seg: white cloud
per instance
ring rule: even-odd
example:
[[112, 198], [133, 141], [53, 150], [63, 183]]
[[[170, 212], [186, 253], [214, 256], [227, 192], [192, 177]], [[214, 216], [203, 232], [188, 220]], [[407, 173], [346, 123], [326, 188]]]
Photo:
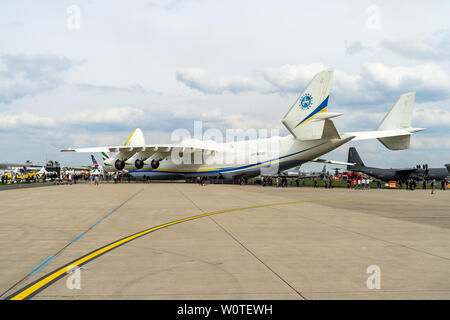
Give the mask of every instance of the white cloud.
[[[417, 104], [414, 125], [429, 128], [424, 135], [448, 128], [449, 82], [446, 75], [450, 74], [448, 35], [450, 28], [448, 14], [450, 2], [441, 1], [437, 4], [380, 2], [382, 28], [378, 30], [367, 29], [367, 3], [355, 2], [345, 5], [329, 0], [326, 5], [314, 2], [235, 1], [147, 0], [125, 4], [114, 0], [106, 5], [93, 1], [82, 5], [82, 28], [73, 32], [66, 29], [65, 3], [52, 4], [28, 2], [26, 11], [19, 2], [8, 2], [0, 13], [0, 35], [0, 113], [9, 127], [0, 134], [1, 157], [6, 155], [11, 159], [42, 159], [63, 147], [72, 146], [74, 141], [86, 146], [121, 143], [136, 126], [140, 126], [154, 143], [164, 141], [158, 138], [181, 126], [190, 129], [194, 120], [204, 119], [205, 127], [262, 127], [280, 125], [280, 119], [314, 75], [322, 67], [336, 67], [329, 111], [344, 112], [336, 121], [342, 131], [373, 129], [387, 110], [404, 91], [417, 90]], [[388, 39], [395, 48], [387, 49], [379, 45], [381, 39]], [[382, 153], [385, 159], [394, 154], [398, 159], [408, 152]], [[432, 151], [438, 156], [448, 153], [448, 148]], [[42, 123], [40, 129], [29, 129], [32, 123]], [[25, 112], [33, 115], [34, 122], [26, 121]], [[422, 61], [431, 62], [432, 66], [420, 68]], [[440, 140], [442, 135], [437, 134], [429, 138]], [[11, 59], [4, 60], [5, 53], [10, 53]], [[427, 23], [416, 23], [425, 17]], [[83, 61], [75, 67], [73, 61]], [[186, 69], [192, 65], [201, 69]], [[434, 33], [439, 27], [444, 31]], [[153, 134], [158, 129], [160, 136]]]
[[448, 60], [450, 57], [450, 29], [444, 29], [438, 31], [423, 39], [405, 40], [384, 40], [380, 42], [381, 46], [398, 54], [407, 58], [411, 58], [423, 60]]
[[448, 96], [450, 81], [448, 74], [438, 65], [430, 63], [423, 64], [412, 67], [405, 67], [401, 66], [395, 67], [391, 67], [387, 66], [382, 63], [372, 63], [365, 66], [361, 72], [362, 82], [362, 86], [368, 89], [373, 88], [381, 93], [388, 92], [399, 93], [409, 91], [417, 91], [419, 95], [426, 95], [426, 100], [441, 100], [443, 96]]
[[345, 49], [345, 54], [348, 55], [354, 55], [362, 51], [367, 50], [371, 51], [373, 50], [371, 47], [365, 46], [361, 40], [347, 41], [348, 40], [344, 41]]
[[0, 129], [22, 128], [26, 127], [37, 128], [47, 128], [51, 127], [55, 125], [55, 121], [49, 118], [37, 116], [27, 112], [25, 112], [18, 114], [0, 114]]
[[123, 107], [121, 108], [112, 108], [108, 109], [94, 110], [91, 112], [78, 112], [74, 113], [69, 117], [65, 119], [65, 122], [76, 124], [77, 123], [83, 124], [84, 123], [106, 123], [104, 124], [113, 123], [134, 123], [139, 121], [145, 114], [143, 110], [141, 109], [129, 107]]
[[312, 63], [314, 64], [302, 65], [286, 65], [279, 67], [269, 67], [264, 69], [263, 73], [263, 77], [266, 81], [272, 85], [274, 91], [277, 91], [282, 93], [289, 92], [298, 92], [303, 89], [314, 76], [316, 74], [326, 68], [323, 64], [319, 63]]
[[[362, 107], [366, 104], [377, 104], [389, 102], [394, 103], [399, 96], [406, 92], [417, 91], [416, 99], [420, 101], [438, 101], [450, 97], [450, 79], [448, 75], [440, 66], [430, 63], [421, 64], [412, 67], [400, 66], [391, 67], [382, 63], [369, 63], [363, 66], [359, 74], [351, 74], [336, 68], [333, 83], [332, 99], [337, 103], [344, 105], [358, 105]], [[264, 69], [261, 74], [263, 81], [258, 78], [240, 76], [230, 77], [211, 77], [204, 69], [190, 69], [177, 73], [177, 79], [191, 88], [207, 94], [220, 94], [226, 91], [238, 93], [257, 90], [261, 93], [276, 93], [280, 94], [299, 93], [303, 90], [316, 73], [326, 68], [323, 64], [318, 63], [303, 65], [285, 65], [278, 67], [269, 67]]]
[[[412, 67], [391, 67], [381, 63], [369, 63], [363, 66], [360, 74], [351, 74], [336, 68], [333, 81], [332, 94], [332, 100], [341, 105], [358, 105], [363, 108], [365, 104], [376, 104], [390, 102], [394, 103], [398, 96], [406, 92], [417, 91], [417, 100], [426, 101], [435, 101], [445, 99], [450, 96], [450, 79], [448, 75], [440, 66], [430, 63], [423, 64]], [[279, 93], [300, 93], [316, 73], [326, 68], [321, 64], [313, 64], [309, 65], [287, 65], [277, 68], [267, 68], [264, 72], [264, 78], [276, 88]]]
[[70, 146], [105, 146], [120, 145], [124, 143], [128, 137], [126, 132], [109, 133], [106, 135], [101, 132], [97, 133], [70, 133], [67, 140], [70, 141]]
[[8, 104], [16, 100], [26, 96], [34, 95], [54, 89], [62, 83], [62, 74], [75, 64], [69, 59], [52, 55], [36, 55], [14, 54], [2, 54], [0, 57], [1, 70], [0, 68], [0, 103]]
[[177, 80], [182, 82], [189, 87], [208, 94], [221, 94], [225, 92], [238, 93], [248, 91], [258, 90], [264, 85], [251, 77], [238, 76], [228, 77], [220, 77], [212, 78], [206, 70], [199, 68], [190, 68], [177, 71], [176, 76]]
[[[415, 149], [419, 149], [426, 150], [429, 152], [433, 149], [445, 149], [450, 148], [450, 136], [446, 132], [441, 134], [427, 135], [414, 135], [411, 139], [411, 147]], [[448, 156], [444, 154], [440, 154], [442, 161], [449, 161]]]
[[224, 117], [224, 121], [227, 127], [233, 129], [241, 129], [245, 130], [249, 129], [253, 129], [257, 130], [262, 129], [280, 129], [280, 131], [286, 131], [282, 125], [279, 119], [267, 119], [257, 118], [249, 116], [245, 116], [241, 114], [233, 114], [228, 116]]
[[414, 119], [420, 119], [420, 122], [425, 125], [432, 126], [437, 126], [441, 125], [450, 127], [450, 110], [448, 110], [437, 108], [426, 108], [426, 109], [421, 107], [414, 110]]

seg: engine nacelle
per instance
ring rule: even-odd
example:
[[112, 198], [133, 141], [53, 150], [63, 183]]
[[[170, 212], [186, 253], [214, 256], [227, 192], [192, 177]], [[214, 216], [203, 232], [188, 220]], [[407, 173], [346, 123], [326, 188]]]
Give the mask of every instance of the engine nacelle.
[[135, 167], [138, 169], [142, 169], [144, 165], [144, 161], [140, 160], [141, 159], [137, 159], [135, 162]]
[[121, 160], [117, 159], [115, 162], [115, 168], [118, 170], [123, 170], [125, 167], [125, 162]]
[[151, 166], [153, 169], [157, 169], [159, 166], [160, 162], [155, 160], [152, 160], [151, 162]]

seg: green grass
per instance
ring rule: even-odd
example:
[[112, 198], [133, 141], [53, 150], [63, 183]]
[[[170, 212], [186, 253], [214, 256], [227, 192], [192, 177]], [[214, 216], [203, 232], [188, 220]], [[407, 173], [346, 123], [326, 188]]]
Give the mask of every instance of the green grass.
[[[332, 188], [347, 188], [347, 181], [332, 181]], [[312, 180], [299, 180], [299, 187], [314, 187], [314, 181]], [[288, 179], [288, 187], [296, 187], [295, 179]], [[317, 188], [324, 188], [324, 181], [318, 179], [317, 184]], [[377, 182], [370, 182], [370, 189], [377, 189]], [[381, 188], [384, 189], [392, 189], [385, 185], [386, 183], [382, 181]], [[422, 182], [418, 182], [416, 185], [416, 189], [422, 189]], [[406, 190], [406, 184], [402, 184], [402, 188], [400, 188], [398, 183], [396, 189], [402, 189]], [[426, 189], [431, 191], [431, 187], [429, 183], [427, 183]], [[441, 184], [436, 184], [434, 189], [439, 189]], [[254, 179], [250, 179], [250, 183], [256, 184]], [[354, 184], [351, 184], [350, 188], [354, 188]]]

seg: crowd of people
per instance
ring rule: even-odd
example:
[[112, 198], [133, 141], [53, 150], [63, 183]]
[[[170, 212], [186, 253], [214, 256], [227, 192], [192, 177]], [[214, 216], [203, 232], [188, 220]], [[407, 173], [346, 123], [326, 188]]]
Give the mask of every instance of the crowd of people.
[[[361, 178], [363, 179], [358, 179], [356, 180], [356, 184], [354, 184], [354, 188], [357, 189], [363, 190], [370, 189], [370, 186], [371, 180], [367, 178]], [[377, 185], [378, 188], [381, 188], [381, 182], [378, 182]]]
[[[368, 178], [361, 177], [357, 179], [349, 179], [343, 180], [347, 189], [366, 190], [373, 188], [381, 189], [384, 183], [380, 180], [372, 180]], [[263, 187], [267, 186], [286, 187], [295, 183], [297, 187], [306, 185], [306, 180], [298, 178], [278, 177], [268, 177], [261, 177], [261, 184]], [[327, 177], [320, 178], [316, 177], [312, 179], [312, 184], [313, 188], [322, 187], [328, 189], [334, 188], [334, 179]], [[399, 181], [395, 183], [394, 187], [390, 186], [388, 188], [397, 188], [397, 184], [400, 189], [406, 188], [406, 190], [417, 190], [417, 181], [413, 179], [408, 179], [405, 181]], [[440, 181], [440, 190], [446, 190], [448, 187], [448, 180], [446, 179]], [[433, 192], [438, 186], [436, 180], [432, 180], [429, 184]], [[427, 189], [427, 180], [422, 180], [422, 189]], [[337, 185], [343, 187], [341, 183]]]
[[286, 187], [288, 186], [288, 181], [287, 177], [275, 177], [277, 178], [269, 177], [263, 177], [262, 180], [262, 185], [263, 187], [267, 186]]
[[54, 176], [50, 177], [50, 180], [56, 185], [66, 184], [69, 185], [80, 183], [87, 183], [97, 185], [99, 185], [100, 181], [105, 179], [102, 175], [81, 174], [65, 173], [66, 174], [61, 174], [58, 176]]
[[208, 183], [209, 178], [206, 176], [199, 176], [195, 179], [197, 179], [197, 184], [198, 182], [199, 186], [206, 186]]
[[[67, 172], [59, 174], [52, 173], [42, 176], [35, 176], [25, 181], [14, 181], [16, 183], [31, 182], [50, 181], [54, 184], [66, 184], [70, 185], [80, 183], [89, 183], [97, 186], [102, 182], [112, 181], [116, 184], [121, 182], [142, 181], [149, 184], [152, 178], [144, 175], [142, 179], [132, 176], [127, 173], [116, 173], [109, 175], [96, 174]], [[307, 183], [306, 179], [298, 177], [277, 176], [279, 177], [265, 176], [258, 179], [251, 179], [244, 177], [235, 178], [232, 182], [241, 185], [260, 183], [263, 187], [270, 186], [286, 188], [290, 185], [302, 186], [311, 185], [311, 182]], [[347, 187], [348, 189], [365, 190], [370, 189], [373, 182], [372, 187], [376, 182], [376, 189], [382, 189], [382, 181], [378, 180], [372, 181], [370, 178], [359, 177], [356, 179], [348, 179], [344, 180], [344, 185], [337, 183], [340, 187]], [[331, 189], [335, 187], [333, 177], [313, 177], [312, 184], [313, 188], [323, 187], [327, 189]], [[214, 183], [224, 183], [224, 179], [206, 176], [199, 176], [199, 177], [188, 179], [187, 182], [196, 182], [201, 186]], [[413, 191], [417, 189], [417, 181], [411, 178], [404, 181], [398, 181], [392, 188], [398, 187], [402, 190], [405, 186], [407, 190]], [[438, 182], [434, 179], [428, 183], [431, 190], [432, 195], [440, 183], [440, 190], [447, 190], [449, 181], [446, 179]], [[8, 179], [6, 175], [0, 177], [1, 184], [13, 183], [14, 176]], [[428, 186], [426, 180], [422, 180], [421, 185], [422, 189], [426, 190]]]

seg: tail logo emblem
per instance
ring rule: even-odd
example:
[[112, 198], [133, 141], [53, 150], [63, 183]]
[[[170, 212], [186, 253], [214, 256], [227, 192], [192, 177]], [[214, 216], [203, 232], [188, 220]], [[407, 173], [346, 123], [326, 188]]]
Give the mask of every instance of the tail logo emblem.
[[300, 105], [302, 109], [306, 109], [305, 110], [310, 108], [312, 104], [312, 97], [311, 95], [307, 93], [302, 96], [300, 100]]

